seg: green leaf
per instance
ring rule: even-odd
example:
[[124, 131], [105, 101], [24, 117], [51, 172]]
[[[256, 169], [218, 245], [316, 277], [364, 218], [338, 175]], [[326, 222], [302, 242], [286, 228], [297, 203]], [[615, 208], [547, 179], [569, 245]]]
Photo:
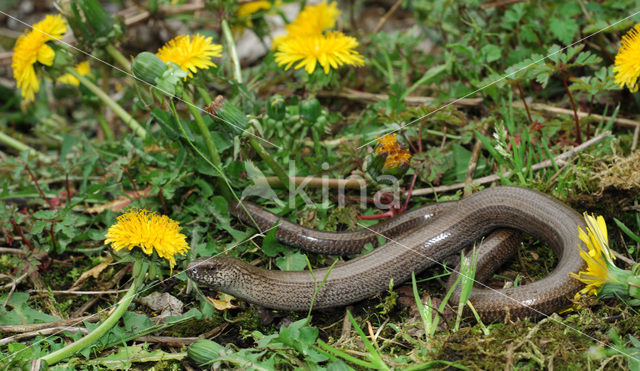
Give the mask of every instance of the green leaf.
[[300, 335], [299, 340], [307, 344], [314, 344], [317, 338], [319, 333], [319, 329], [315, 327], [305, 327], [301, 329], [300, 330]]
[[62, 145], [60, 151], [60, 161], [64, 163], [66, 161], [65, 159], [70, 150], [71, 150], [80, 139], [81, 138], [69, 135], [65, 135], [63, 139]]
[[636, 242], [640, 243], [640, 235], [637, 234], [632, 231], [624, 224], [619, 220], [616, 218], [614, 218], [614, 221], [623, 232], [632, 239]]
[[99, 368], [105, 367], [108, 369], [115, 370], [130, 369], [134, 362], [142, 363], [151, 362], [161, 363], [170, 360], [183, 360], [188, 354], [184, 352], [180, 353], [169, 353], [159, 350], [149, 351], [145, 348], [149, 345], [144, 345], [126, 345], [118, 348], [118, 351], [105, 357], [101, 357], [89, 360], [82, 361], [82, 365], [90, 365], [99, 366]]
[[276, 227], [269, 230], [265, 236], [262, 243], [262, 249], [264, 254], [269, 257], [275, 257], [280, 253], [286, 251], [290, 251], [290, 248], [283, 245], [278, 241], [276, 237], [276, 233], [277, 227]]
[[[8, 305], [14, 309], [8, 312], [6, 307], [0, 307], [0, 325], [7, 324], [11, 324], [15, 325], [20, 324], [24, 324], [43, 323], [57, 321], [60, 319], [49, 315], [40, 310], [36, 310], [32, 308], [26, 303], [29, 298], [29, 294], [20, 292], [16, 292], [9, 298]], [[6, 295], [2, 295], [0, 298], [0, 302], [4, 302], [6, 299]]]
[[523, 41], [531, 43], [538, 43], [539, 41], [538, 35], [536, 33], [531, 25], [526, 24], [521, 27], [520, 31], [520, 35]]
[[130, 333], [137, 333], [152, 327], [154, 326], [153, 322], [145, 315], [132, 312], [126, 311], [122, 318], [125, 330]]
[[549, 29], [552, 35], [553, 35], [565, 45], [569, 45], [573, 39], [575, 34], [578, 30], [578, 26], [574, 19], [563, 19], [552, 17], [549, 22]]
[[495, 61], [500, 59], [502, 55], [501, 53], [502, 49], [499, 46], [491, 44], [486, 44], [480, 51], [480, 53], [485, 62], [488, 63]]
[[276, 264], [278, 268], [284, 271], [299, 271], [303, 270], [306, 266], [306, 262], [305, 255], [298, 252], [291, 254], [284, 257], [280, 257], [276, 259]]

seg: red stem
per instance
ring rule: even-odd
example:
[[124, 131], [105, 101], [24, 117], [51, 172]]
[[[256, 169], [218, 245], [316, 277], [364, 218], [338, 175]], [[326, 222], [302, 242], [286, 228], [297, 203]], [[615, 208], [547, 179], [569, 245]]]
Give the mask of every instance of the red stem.
[[45, 202], [51, 206], [50, 200], [48, 199], [40, 187], [38, 182], [37, 179], [34, 174], [31, 170], [29, 166], [25, 162], [25, 169], [29, 174], [33, 181], [37, 190]]
[[560, 74], [566, 91], [569, 96], [574, 114], [574, 118], [575, 126], [577, 137], [577, 143], [580, 144], [582, 143], [580, 127], [579, 120], [577, 113], [577, 110], [575, 102], [568, 86], [565, 75], [564, 76], [564, 71], [561, 66]]
[[65, 177], [65, 184], [66, 192], [67, 204], [70, 204], [70, 196], [71, 198], [70, 189], [69, 179], [68, 172]]
[[123, 169], [125, 173], [130, 181], [137, 196], [138, 197], [140, 197], [140, 195], [138, 191], [138, 189], [133, 179], [128, 171], [128, 170], [126, 167]]
[[533, 123], [533, 122], [530, 111], [528, 105], [524, 96], [523, 90], [520, 84], [516, 80], [515, 84], [519, 92], [520, 96], [526, 110], [528, 118], [530, 124]]

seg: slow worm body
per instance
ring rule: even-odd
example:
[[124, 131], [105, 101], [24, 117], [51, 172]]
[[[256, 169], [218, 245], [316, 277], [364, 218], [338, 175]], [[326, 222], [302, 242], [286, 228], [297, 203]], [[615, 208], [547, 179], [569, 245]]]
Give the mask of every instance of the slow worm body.
[[[322, 241], [316, 251], [334, 253], [357, 239], [375, 242], [378, 233], [387, 232], [385, 236], [406, 232], [390, 239], [383, 245], [364, 255], [337, 265], [329, 272], [327, 268], [296, 272], [264, 270], [230, 257], [202, 258], [191, 263], [187, 269], [187, 275], [198, 283], [265, 307], [290, 310], [308, 310], [311, 305], [316, 309], [346, 305], [372, 296], [389, 288], [390, 279], [397, 285], [442, 259], [455, 253], [498, 228], [516, 229], [540, 239], [553, 249], [558, 259], [557, 267], [545, 278], [527, 285], [499, 290], [474, 288], [470, 300], [484, 321], [500, 321], [508, 314], [511, 318], [536, 317], [549, 314], [567, 305], [573, 295], [581, 286], [580, 282], [570, 277], [568, 273], [576, 273], [582, 269], [584, 263], [579, 254], [578, 244], [584, 247], [578, 237], [577, 226], [584, 228], [583, 219], [575, 211], [556, 200], [539, 192], [517, 187], [494, 187], [479, 192], [461, 201], [415, 210], [413, 215], [379, 224], [374, 231], [360, 231], [338, 234], [308, 230], [287, 221], [279, 221], [276, 237], [285, 242], [297, 246], [304, 246], [306, 241]], [[478, 270], [480, 276], [489, 275], [513, 248], [496, 248], [479, 259]], [[247, 210], [262, 228], [275, 225], [279, 220], [277, 216], [251, 205]], [[515, 246], [511, 233], [495, 233], [490, 241], [507, 241], [507, 245]], [[242, 220], [242, 212], [236, 212]]]

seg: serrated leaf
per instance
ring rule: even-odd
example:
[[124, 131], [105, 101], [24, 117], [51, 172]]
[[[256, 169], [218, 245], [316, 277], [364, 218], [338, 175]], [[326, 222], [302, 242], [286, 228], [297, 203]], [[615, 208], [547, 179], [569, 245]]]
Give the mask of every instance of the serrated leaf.
[[569, 45], [573, 39], [574, 35], [578, 30], [578, 26], [575, 20], [571, 19], [561, 19], [556, 17], [552, 17], [549, 22], [549, 29], [553, 36], [554, 36], [564, 44]]
[[544, 87], [546, 87], [550, 77], [550, 74], [546, 72], [541, 73], [536, 76], [536, 81], [542, 85]]
[[560, 59], [561, 55], [561, 47], [556, 44], [554, 44], [548, 49], [547, 53], [549, 60], [550, 60], [557, 64]]
[[568, 48], [565, 53], [566, 55], [566, 59], [562, 61], [565, 63], [566, 63], [571, 60], [574, 56], [584, 48], [584, 44], [579, 44]]
[[572, 66], [580, 66], [600, 63], [603, 59], [591, 53], [587, 51], [588, 52], [583, 52], [579, 54], [578, 55], [576, 59], [572, 64]]

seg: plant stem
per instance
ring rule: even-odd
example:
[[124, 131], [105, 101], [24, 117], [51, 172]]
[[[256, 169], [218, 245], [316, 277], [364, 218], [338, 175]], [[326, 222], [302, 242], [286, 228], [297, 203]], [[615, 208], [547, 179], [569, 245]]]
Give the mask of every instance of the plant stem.
[[117, 115], [133, 130], [135, 134], [142, 138], [146, 137], [146, 130], [127, 112], [101, 89], [88, 79], [77, 73], [72, 67], [66, 67], [65, 71], [70, 73], [77, 78], [79, 82], [101, 99]]
[[253, 136], [249, 138], [250, 145], [257, 153], [267, 164], [276, 175], [280, 182], [288, 188], [286, 189], [295, 189], [295, 186], [291, 182], [289, 177], [284, 170], [273, 158], [262, 146]]
[[192, 148], [214, 167], [218, 172], [223, 182], [220, 187], [223, 197], [228, 200], [235, 198], [228, 180], [222, 171], [222, 166], [221, 159], [218, 152], [210, 132], [200, 114], [200, 113], [185, 91], [183, 94], [183, 99], [189, 108], [204, 139], [209, 153], [209, 158], [207, 158], [188, 138], [181, 123], [172, 100], [171, 103], [171, 108], [175, 118], [182, 131]]
[[516, 80], [515, 84], [519, 92], [521, 100], [522, 100], [524, 106], [529, 120], [529, 124], [532, 124], [533, 122], [532, 118], [528, 105], [524, 96], [523, 90], [520, 84]]
[[96, 113], [96, 117], [104, 133], [107, 140], [114, 140], [114, 137], [112, 132], [110, 129], [108, 124], [105, 119], [103, 115], [97, 112]]
[[217, 167], [221, 167], [221, 159], [210, 132], [205, 123], [198, 109], [190, 98], [185, 89], [182, 96], [183, 99], [187, 105], [189, 110], [194, 118], [199, 130], [202, 135], [208, 150], [211, 160]]
[[148, 263], [144, 263], [143, 267], [134, 279], [134, 281], [116, 308], [106, 320], [90, 333], [84, 337], [70, 344], [59, 350], [42, 357], [41, 360], [50, 366], [64, 359], [89, 346], [107, 333], [118, 321], [127, 310], [137, 291], [141, 287], [145, 277], [146, 272], [148, 268]]
[[577, 137], [577, 142], [578, 144], [582, 144], [582, 143], [579, 120], [577, 112], [577, 110], [575, 102], [568, 86], [564, 71], [561, 70], [560, 73], [561, 78], [564, 85], [564, 87], [570, 99], [574, 115], [574, 119]]
[[111, 44], [110, 43], [105, 46], [107, 52], [128, 74], [132, 74], [131, 67], [129, 60], [116, 48]]
[[207, 104], [213, 100], [207, 91], [204, 83], [201, 78], [196, 78], [191, 81], [195, 82], [196, 87], [198, 92], [202, 98]]
[[0, 131], [0, 142], [4, 144], [9, 147], [13, 148], [20, 152], [27, 151], [36, 156], [43, 161], [50, 161], [49, 157], [29, 146], [11, 137]]
[[242, 77], [239, 58], [238, 57], [237, 51], [233, 37], [230, 29], [226, 20], [222, 20], [221, 24], [223, 33], [229, 50], [228, 49], [233, 64], [234, 70], [234, 77], [237, 82], [241, 84], [243, 82]]

